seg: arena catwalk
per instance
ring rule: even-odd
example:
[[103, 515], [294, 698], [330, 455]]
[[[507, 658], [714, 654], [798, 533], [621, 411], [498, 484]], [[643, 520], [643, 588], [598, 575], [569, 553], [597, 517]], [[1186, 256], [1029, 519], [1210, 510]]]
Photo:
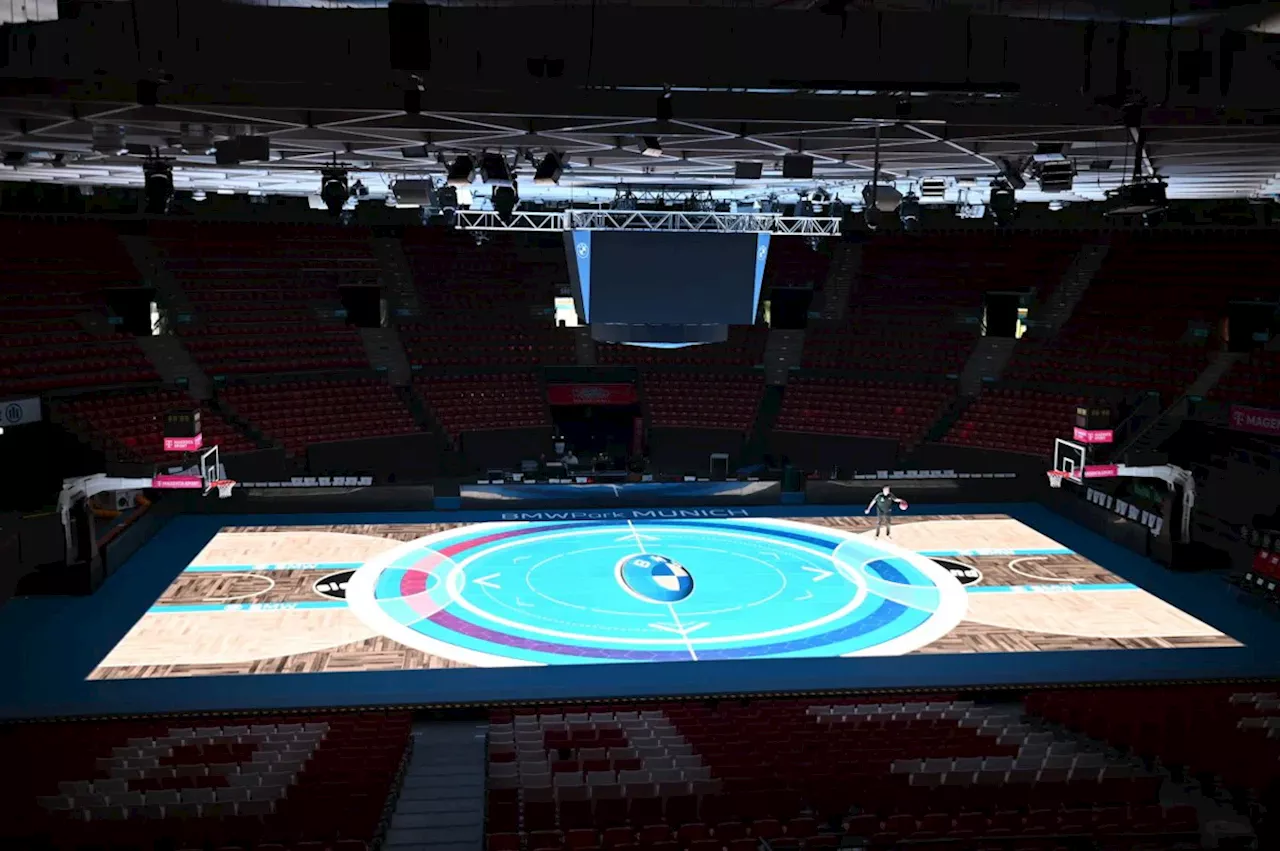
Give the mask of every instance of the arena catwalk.
[[1238, 647], [1238, 642], [1007, 515], [903, 517], [895, 522], [892, 538], [875, 538], [872, 517], [740, 518], [652, 518], [615, 520], [227, 527], [218, 532], [89, 676], [95, 680], [204, 676], [725, 660], [1082, 650]]

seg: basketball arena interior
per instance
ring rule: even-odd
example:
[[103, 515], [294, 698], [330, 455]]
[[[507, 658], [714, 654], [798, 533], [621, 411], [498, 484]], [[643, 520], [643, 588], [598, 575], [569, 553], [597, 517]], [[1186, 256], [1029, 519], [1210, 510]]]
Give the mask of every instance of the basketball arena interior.
[[31, 0], [0, 5], [0, 548], [0, 848], [18, 851], [1157, 851], [1280, 847], [1280, 16], [1251, 0], [1050, 4], [781, 0], [642, 3]]

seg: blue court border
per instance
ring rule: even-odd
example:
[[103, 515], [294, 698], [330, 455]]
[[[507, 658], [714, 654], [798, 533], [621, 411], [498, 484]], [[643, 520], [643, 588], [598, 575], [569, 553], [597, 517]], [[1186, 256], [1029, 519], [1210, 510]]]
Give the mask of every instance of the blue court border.
[[[1059, 684], [1091, 682], [1280, 677], [1280, 624], [1266, 613], [1239, 604], [1232, 589], [1216, 575], [1173, 573], [1035, 504], [913, 505], [913, 516], [1007, 514], [1244, 643], [1240, 648], [929, 655], [873, 658], [754, 660], [428, 671], [263, 675], [88, 681], [86, 677], [220, 527], [242, 525], [304, 526], [371, 523], [472, 522], [503, 519], [501, 512], [400, 512], [274, 515], [188, 515], [174, 518], [90, 598], [16, 598], [0, 609], [0, 637], [8, 651], [0, 660], [0, 719], [220, 710], [473, 703], [739, 693]], [[858, 513], [854, 506], [770, 506], [736, 510], [755, 517], [837, 516]]]

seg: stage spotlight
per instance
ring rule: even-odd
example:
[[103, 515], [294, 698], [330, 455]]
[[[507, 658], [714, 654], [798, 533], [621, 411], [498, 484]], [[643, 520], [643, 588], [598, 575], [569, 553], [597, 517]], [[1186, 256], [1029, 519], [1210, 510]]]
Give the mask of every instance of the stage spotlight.
[[143, 163], [144, 185], [144, 206], [146, 214], [161, 215], [167, 212], [173, 195], [173, 183], [172, 168], [168, 160], [152, 159]]
[[534, 181], [535, 185], [553, 185], [558, 184], [563, 172], [564, 163], [562, 157], [554, 152], [548, 152], [538, 164], [536, 168]]
[[341, 168], [324, 168], [322, 174], [320, 197], [325, 206], [332, 215], [339, 216], [350, 195], [347, 172]]
[[641, 152], [644, 156], [656, 157], [661, 157], [663, 154], [660, 139], [654, 136], [647, 136], [642, 139]]
[[900, 203], [898, 210], [899, 217], [904, 230], [909, 231], [917, 230], [920, 225], [920, 212], [921, 208], [919, 198], [910, 190]]
[[497, 153], [487, 153], [482, 155], [480, 166], [480, 174], [483, 183], [497, 187], [511, 187], [514, 181], [504, 155]]
[[494, 208], [503, 222], [508, 224], [512, 221], [515, 208], [519, 200], [517, 180], [512, 179], [510, 186], [497, 186], [493, 189], [492, 202]]
[[474, 162], [470, 156], [464, 154], [455, 158], [448, 170], [447, 182], [450, 186], [459, 187], [465, 187], [470, 185], [474, 179], [476, 170]]
[[995, 180], [991, 185], [988, 206], [995, 220], [997, 227], [1009, 227], [1014, 221], [1017, 214], [1017, 207], [1015, 189], [1003, 180]]

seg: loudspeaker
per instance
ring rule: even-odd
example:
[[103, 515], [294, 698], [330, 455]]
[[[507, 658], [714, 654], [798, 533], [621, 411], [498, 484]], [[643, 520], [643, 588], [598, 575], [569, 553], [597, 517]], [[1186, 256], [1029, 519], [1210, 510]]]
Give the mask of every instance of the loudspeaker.
[[788, 155], [783, 158], [783, 177], [790, 179], [812, 179], [814, 161], [812, 157], [804, 155]]
[[735, 179], [746, 180], [753, 180], [760, 179], [762, 175], [763, 164], [759, 162], [741, 162], [735, 162]]
[[238, 156], [241, 161], [269, 161], [269, 138], [265, 136], [239, 136], [235, 139], [238, 150]]
[[410, 71], [429, 71], [431, 67], [431, 50], [429, 32], [429, 20], [432, 8], [424, 3], [392, 0], [388, 7], [390, 63], [393, 70]]

